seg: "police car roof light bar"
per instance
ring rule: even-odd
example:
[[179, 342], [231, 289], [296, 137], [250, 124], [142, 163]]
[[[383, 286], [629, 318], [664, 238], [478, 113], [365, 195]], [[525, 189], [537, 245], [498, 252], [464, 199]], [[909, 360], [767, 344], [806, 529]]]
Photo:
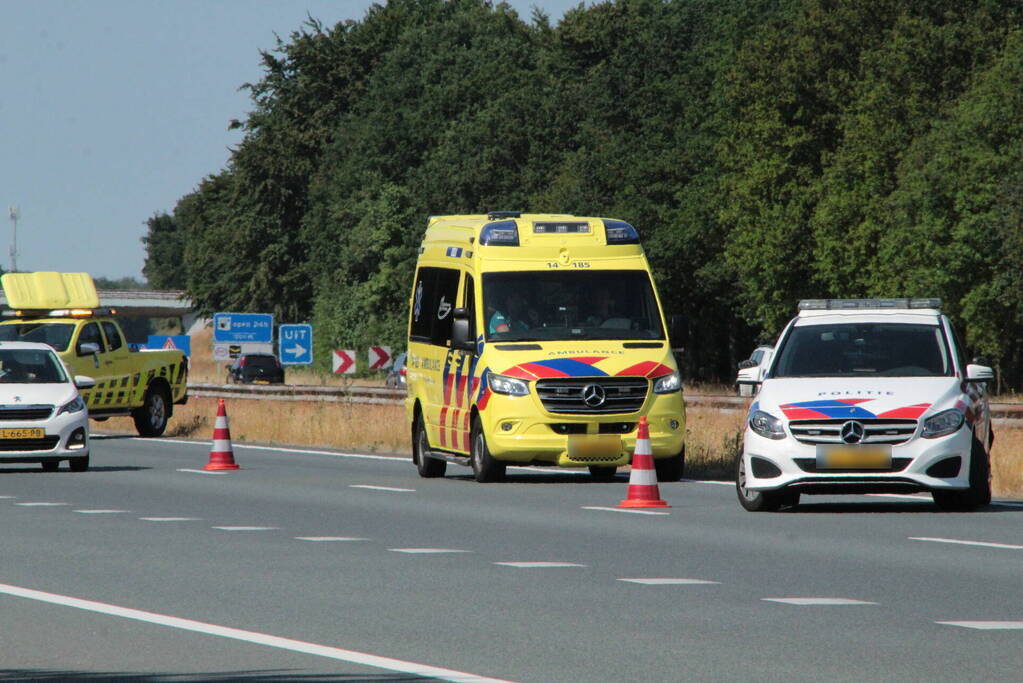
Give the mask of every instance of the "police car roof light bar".
[[940, 310], [942, 306], [942, 300], [938, 298], [882, 298], [878, 299], [807, 299], [799, 301], [798, 310], [802, 311], [819, 310], [900, 309], [935, 309]]

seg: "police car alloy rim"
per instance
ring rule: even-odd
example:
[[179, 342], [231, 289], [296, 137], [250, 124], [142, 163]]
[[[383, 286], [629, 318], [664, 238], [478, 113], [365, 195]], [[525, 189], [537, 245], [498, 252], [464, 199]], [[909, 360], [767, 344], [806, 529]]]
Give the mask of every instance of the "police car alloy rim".
[[746, 475], [745, 460], [742, 455], [739, 456], [738, 473], [738, 487], [741, 494], [746, 500], [752, 500], [757, 495], [746, 488]]

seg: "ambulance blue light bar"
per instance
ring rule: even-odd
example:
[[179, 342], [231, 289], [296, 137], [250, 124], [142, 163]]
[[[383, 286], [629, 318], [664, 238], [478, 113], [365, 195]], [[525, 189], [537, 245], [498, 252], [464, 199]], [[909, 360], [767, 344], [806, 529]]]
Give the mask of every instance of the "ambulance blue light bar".
[[517, 223], [513, 220], [504, 220], [485, 224], [481, 232], [479, 241], [481, 245], [496, 246], [519, 246], [519, 239]]
[[623, 221], [605, 219], [603, 222], [605, 227], [606, 237], [606, 241], [608, 245], [639, 244], [640, 239], [637, 230], [630, 224]]
[[900, 309], [941, 309], [942, 303], [941, 298], [885, 298], [881, 299], [809, 299], [799, 301], [798, 310], [802, 311], [819, 310]]

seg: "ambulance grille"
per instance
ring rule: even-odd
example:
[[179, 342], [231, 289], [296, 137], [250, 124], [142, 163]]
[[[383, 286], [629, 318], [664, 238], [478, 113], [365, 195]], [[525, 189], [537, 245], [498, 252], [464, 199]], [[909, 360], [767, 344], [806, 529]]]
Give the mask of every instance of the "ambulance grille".
[[42, 404], [33, 404], [31, 405], [0, 405], [0, 421], [9, 421], [40, 420], [48, 418], [52, 414], [54, 406]]
[[[633, 413], [640, 410], [646, 398], [650, 383], [646, 378], [628, 377], [592, 377], [590, 378], [562, 378], [537, 380], [535, 384], [537, 394], [546, 410], [551, 413], [568, 414], [618, 414]], [[589, 404], [585, 401], [587, 388], [592, 386], [599, 387], [598, 393], [603, 392], [603, 401], [599, 403], [592, 399]]]
[[[877, 419], [854, 419], [864, 425], [864, 436], [860, 443], [869, 444], [883, 444], [896, 445], [908, 441], [916, 431], [918, 420], [912, 419], [875, 418]], [[840, 434], [841, 427], [850, 419], [821, 419], [819, 420], [794, 420], [789, 423], [789, 428], [793, 436], [802, 443], [814, 445], [819, 444], [843, 444]]]

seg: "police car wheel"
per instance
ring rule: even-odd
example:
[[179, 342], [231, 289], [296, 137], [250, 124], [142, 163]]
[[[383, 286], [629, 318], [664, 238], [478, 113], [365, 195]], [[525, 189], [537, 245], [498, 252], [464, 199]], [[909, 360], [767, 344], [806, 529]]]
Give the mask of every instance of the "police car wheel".
[[936, 505], [943, 510], [957, 512], [970, 511], [981, 506], [988, 505], [991, 500], [990, 475], [990, 464], [989, 455], [983, 448], [978, 440], [974, 438], [971, 452], [970, 461], [969, 479], [970, 487], [963, 491], [932, 491], [932, 497]]
[[431, 478], [444, 476], [446, 469], [446, 461], [429, 457], [424, 454], [430, 451], [430, 447], [426, 430], [421, 418], [417, 415], [413, 448], [413, 458], [420, 476], [424, 478]]
[[69, 459], [69, 467], [72, 472], [83, 472], [88, 470], [89, 466], [89, 455], [84, 456], [78, 456]]
[[781, 492], [765, 491], [753, 491], [746, 488], [746, 474], [744, 460], [741, 450], [736, 460], [736, 490], [738, 499], [741, 505], [745, 510], [753, 512], [770, 511], [776, 511], [783, 505], [785, 494]]
[[41, 466], [44, 472], [54, 472], [58, 470], [60, 462], [59, 460], [49, 459], [41, 462]]
[[677, 454], [667, 458], [659, 458], [654, 460], [657, 477], [658, 482], [677, 482], [682, 478], [684, 471], [684, 464], [685, 450], [683, 445], [682, 450]]
[[476, 481], [482, 483], [494, 482], [503, 479], [506, 471], [505, 464], [495, 460], [490, 453], [479, 419], [475, 418], [473, 422], [471, 434], [471, 464]]
[[134, 423], [139, 434], [145, 437], [157, 437], [162, 435], [167, 426], [169, 409], [169, 399], [163, 389], [158, 387], [154, 388], [150, 387], [145, 394], [143, 405], [132, 413]]

